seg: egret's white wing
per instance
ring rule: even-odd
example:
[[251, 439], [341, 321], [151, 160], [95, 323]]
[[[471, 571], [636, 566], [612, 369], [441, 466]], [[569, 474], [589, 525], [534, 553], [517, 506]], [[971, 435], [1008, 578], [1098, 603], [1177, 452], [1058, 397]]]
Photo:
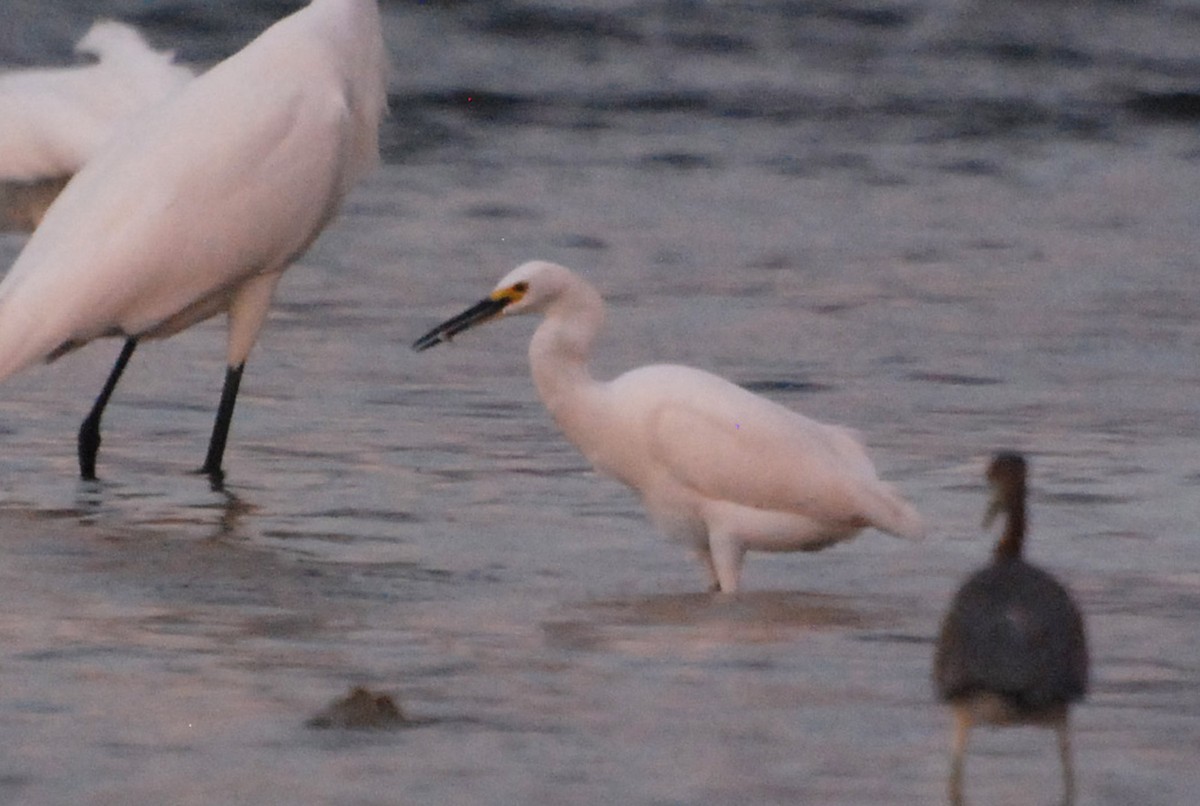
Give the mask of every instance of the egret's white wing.
[[76, 45], [76, 51], [95, 54], [101, 60], [95, 64], [77, 67], [32, 69], [0, 72], [0, 181], [27, 181], [71, 176], [85, 163], [109, 137], [120, 119], [167, 97], [192, 78], [192, 70], [172, 62], [173, 54], [153, 51], [134, 27], [107, 20], [97, 22]]
[[683, 367], [648, 367], [638, 371], [643, 386], [659, 386], [658, 398], [646, 420], [646, 443], [651, 459], [680, 483], [708, 500], [722, 500], [769, 511], [788, 512], [831, 523], [870, 523], [889, 530], [901, 513], [892, 511], [896, 503], [910, 510], [878, 479], [873, 466], [853, 432], [840, 427], [822, 424], [712, 375]]

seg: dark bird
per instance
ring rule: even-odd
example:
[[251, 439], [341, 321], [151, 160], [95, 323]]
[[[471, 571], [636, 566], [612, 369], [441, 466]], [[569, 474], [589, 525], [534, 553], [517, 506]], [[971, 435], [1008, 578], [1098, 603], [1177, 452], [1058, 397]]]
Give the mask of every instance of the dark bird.
[[992, 562], [972, 575], [958, 591], [942, 623], [935, 653], [933, 676], [939, 698], [951, 706], [955, 717], [949, 785], [950, 803], [960, 806], [963, 802], [963, 768], [970, 730], [976, 725], [1038, 725], [1056, 730], [1064, 783], [1064, 805], [1075, 802], [1068, 713], [1071, 704], [1082, 699], [1087, 690], [1089, 661], [1082, 614], [1069, 593], [1052, 575], [1021, 558], [1026, 529], [1026, 460], [1016, 452], [995, 455], [986, 473], [993, 495], [984, 520], [985, 529], [1000, 512], [1006, 514], [1006, 527], [993, 552]]

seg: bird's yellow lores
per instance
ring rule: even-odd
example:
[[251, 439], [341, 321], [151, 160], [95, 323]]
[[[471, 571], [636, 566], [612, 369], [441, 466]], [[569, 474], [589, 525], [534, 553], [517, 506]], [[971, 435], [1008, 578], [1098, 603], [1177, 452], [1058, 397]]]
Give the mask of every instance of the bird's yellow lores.
[[950, 802], [956, 806], [964, 803], [963, 780], [964, 761], [970, 732], [975, 724], [1047, 726], [1056, 730], [1063, 776], [1064, 804], [1074, 803], [1074, 776], [1071, 758], [1068, 712], [1070, 705], [1084, 697], [1088, 686], [1089, 659], [1082, 615], [1068, 591], [1051, 575], [1021, 558], [1026, 527], [1026, 460], [1017, 453], [1001, 453], [993, 459], [986, 474], [993, 493], [984, 521], [985, 529], [996, 515], [1004, 513], [1007, 521], [991, 563], [973, 574], [958, 591], [941, 625], [934, 661], [934, 681], [939, 697], [954, 708], [955, 724], [949, 785]]
[[545, 316], [531, 339], [529, 354], [533, 378], [542, 400], [567, 438], [602, 472], [623, 482], [639, 495], [650, 517], [669, 536], [694, 548], [707, 565], [715, 591], [737, 591], [745, 551], [812, 551], [843, 541], [869, 526], [913, 540], [925, 534], [919, 514], [879, 477], [852, 431], [815, 421], [709, 373], [681, 365], [655, 365], [638, 368], [609, 381], [593, 380], [586, 365], [592, 345], [603, 324], [604, 304], [596, 290], [570, 269], [547, 262], [531, 262], [514, 269], [484, 300], [433, 329], [414, 344], [416, 350], [425, 350], [471, 327], [500, 316], [539, 312]]
[[203, 471], [219, 484], [226, 438], [244, 364], [263, 324], [278, 280], [336, 214], [345, 195], [378, 161], [378, 126], [385, 103], [385, 54], [376, 0], [318, 0], [275, 24], [255, 40], [122, 130], [68, 183], [0, 285], [0, 379], [107, 335], [125, 337], [125, 346], [79, 435], [80, 472], [93, 479], [104, 407], [136, 345], [142, 339], [167, 337], [223, 311], [228, 314], [227, 373]]

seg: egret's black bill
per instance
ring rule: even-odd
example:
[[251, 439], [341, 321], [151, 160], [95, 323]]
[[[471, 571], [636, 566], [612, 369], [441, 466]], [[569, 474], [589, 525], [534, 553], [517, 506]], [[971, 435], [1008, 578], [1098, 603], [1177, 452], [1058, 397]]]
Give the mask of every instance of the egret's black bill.
[[442, 342], [448, 341], [457, 334], [489, 319], [500, 313], [513, 299], [506, 297], [496, 298], [488, 297], [465, 311], [442, 323], [414, 342], [412, 346], [415, 351], [423, 351]]

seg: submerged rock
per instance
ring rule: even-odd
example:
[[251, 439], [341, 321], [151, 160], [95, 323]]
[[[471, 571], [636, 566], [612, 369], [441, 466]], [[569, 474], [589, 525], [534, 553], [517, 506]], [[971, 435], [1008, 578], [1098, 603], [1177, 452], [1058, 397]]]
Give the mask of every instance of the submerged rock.
[[356, 686], [350, 691], [349, 695], [336, 701], [306, 722], [306, 726], [313, 728], [360, 729], [392, 729], [404, 726], [408, 721], [400, 708], [389, 695], [374, 693], [362, 686]]

